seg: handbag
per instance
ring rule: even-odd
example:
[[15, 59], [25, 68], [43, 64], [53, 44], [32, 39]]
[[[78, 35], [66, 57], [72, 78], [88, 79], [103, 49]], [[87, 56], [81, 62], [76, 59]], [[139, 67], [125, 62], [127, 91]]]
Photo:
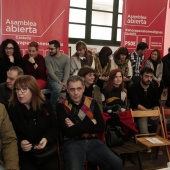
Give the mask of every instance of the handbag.
[[54, 144], [52, 145], [46, 145], [45, 148], [41, 149], [37, 150], [39, 149], [33, 149], [31, 152], [31, 156], [36, 163], [36, 164], [40, 164], [47, 160], [53, 156], [56, 155], [57, 158], [57, 151], [58, 147], [57, 149], [57, 143], [56, 145]]
[[115, 105], [108, 109], [110, 110], [107, 111], [107, 115], [108, 113], [110, 117], [106, 122], [105, 139], [105, 141], [107, 146], [109, 147], [113, 147], [120, 146], [124, 144], [124, 140], [125, 134], [121, 126], [120, 118], [119, 116], [119, 112], [121, 108], [119, 105]]

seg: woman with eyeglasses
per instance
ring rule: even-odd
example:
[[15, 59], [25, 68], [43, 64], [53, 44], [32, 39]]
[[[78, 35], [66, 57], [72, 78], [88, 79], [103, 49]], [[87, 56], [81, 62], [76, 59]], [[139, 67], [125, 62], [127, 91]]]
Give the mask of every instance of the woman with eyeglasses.
[[95, 78], [95, 70], [92, 68], [88, 66], [84, 66], [79, 70], [78, 75], [84, 80], [85, 88], [84, 93], [82, 93], [86, 96], [94, 98], [97, 102], [100, 108], [101, 112], [103, 111], [102, 104], [102, 96], [100, 90], [100, 88], [96, 85], [94, 84]]
[[17, 66], [23, 69], [24, 67], [24, 66], [21, 53], [20, 50], [20, 48], [16, 41], [15, 41], [11, 39], [7, 39], [3, 41], [2, 42], [0, 46], [0, 83], [5, 82], [7, 77], [7, 72], [11, 66]]
[[42, 89], [46, 88], [46, 76], [47, 78], [46, 71], [45, 60], [43, 56], [39, 54], [38, 55], [38, 50], [39, 46], [37, 42], [31, 42], [30, 44], [29, 42], [28, 49], [28, 54], [24, 55], [23, 59], [24, 65], [24, 70], [25, 74], [31, 75], [36, 79], [38, 84], [41, 90]]
[[[14, 129], [18, 138], [19, 155], [20, 165], [21, 170], [48, 170], [46, 169], [54, 170], [58, 170], [58, 162], [57, 153], [56, 149], [52, 150], [54, 151], [45, 156], [41, 157], [43, 155], [40, 153], [46, 154], [50, 148], [55, 148], [58, 134], [58, 128], [56, 118], [52, 111], [51, 104], [46, 100], [39, 87], [34, 77], [29, 75], [25, 75], [18, 77], [14, 84], [14, 88], [11, 97], [9, 101], [9, 116], [13, 124]], [[39, 155], [37, 158], [37, 154]]]

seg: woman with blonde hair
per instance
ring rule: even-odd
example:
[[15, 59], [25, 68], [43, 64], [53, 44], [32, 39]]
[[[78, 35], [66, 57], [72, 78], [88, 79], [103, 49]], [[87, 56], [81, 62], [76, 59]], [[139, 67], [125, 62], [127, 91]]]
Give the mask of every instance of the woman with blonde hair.
[[71, 57], [71, 72], [70, 70], [71, 75], [77, 75], [77, 74], [81, 67], [87, 65], [93, 68], [95, 68], [95, 64], [93, 56], [89, 54], [86, 43], [82, 41], [78, 41], [76, 44], [76, 48], [77, 52]]
[[51, 153], [43, 157], [38, 157], [35, 155], [41, 155], [41, 153], [47, 154], [49, 148], [55, 148], [57, 139], [58, 131], [57, 123], [56, 118], [51, 108], [51, 104], [47, 101], [46, 101], [45, 97], [42, 93], [34, 77], [29, 75], [23, 75], [16, 79], [10, 100], [9, 101], [9, 116], [13, 124], [16, 134], [18, 138], [19, 154], [20, 164], [21, 170], [45, 170], [47, 169], [54, 170], [58, 169], [57, 151], [54, 149], [53, 153]]

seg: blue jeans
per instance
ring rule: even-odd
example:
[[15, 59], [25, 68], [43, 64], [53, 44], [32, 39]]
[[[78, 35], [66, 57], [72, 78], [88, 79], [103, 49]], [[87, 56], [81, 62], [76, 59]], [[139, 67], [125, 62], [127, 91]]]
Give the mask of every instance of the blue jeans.
[[50, 99], [52, 106], [53, 110], [56, 110], [56, 103], [58, 99], [60, 93], [62, 89], [61, 85], [58, 83], [54, 81], [48, 77], [47, 80], [47, 84], [48, 88], [52, 91]]
[[84, 168], [84, 164], [85, 160], [86, 160], [95, 164], [98, 165], [105, 170], [121, 170], [123, 169], [123, 165], [121, 159], [114, 154], [105, 144], [98, 139], [82, 139], [84, 140], [78, 139], [74, 139], [64, 143], [63, 148], [63, 156], [64, 160], [65, 170], [83, 170]]

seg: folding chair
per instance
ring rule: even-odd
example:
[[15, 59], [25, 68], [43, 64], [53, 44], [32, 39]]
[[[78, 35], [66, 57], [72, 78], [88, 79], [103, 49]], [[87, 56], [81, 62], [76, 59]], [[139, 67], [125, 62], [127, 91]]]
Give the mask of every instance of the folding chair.
[[[140, 170], [142, 170], [143, 169], [142, 164], [140, 158], [140, 152], [146, 150], [146, 148], [141, 145], [142, 144], [137, 143], [136, 144], [134, 140], [128, 140], [127, 142], [126, 140], [122, 146], [114, 147], [110, 147], [111, 151], [112, 151], [119, 156], [121, 156], [123, 159], [123, 165], [125, 166], [126, 159], [128, 156], [129, 155], [136, 154], [138, 159], [138, 163]], [[120, 119], [121, 122], [128, 133], [130, 132], [131, 136], [132, 134], [132, 139], [135, 139], [135, 137], [134, 135], [137, 131], [135, 127], [134, 121], [132, 116], [131, 115], [131, 111], [129, 110], [125, 110], [127, 111], [121, 112], [119, 113]], [[108, 117], [104, 117], [104, 120], [105, 119], [109, 118]], [[102, 115], [104, 116], [104, 114]]]
[[170, 130], [169, 132], [167, 127], [169, 123], [170, 126], [170, 109], [165, 108], [167, 109], [164, 108], [164, 107], [161, 107], [162, 115], [163, 119], [163, 123], [165, 132], [165, 137], [168, 139], [170, 139]]
[[168, 160], [169, 163], [170, 159], [168, 149], [168, 147], [166, 146], [170, 145], [170, 141], [169, 141], [165, 138], [165, 134], [163, 125], [162, 118], [159, 108], [155, 110], [148, 110], [144, 111], [138, 110], [131, 110], [132, 115], [134, 118], [149, 117], [158, 117], [160, 121], [160, 127], [162, 136], [159, 136], [159, 135], [155, 133], [149, 134], [140, 134], [136, 135], [136, 139], [137, 143], [139, 143], [150, 149], [155, 147], [158, 148], [164, 146], [165, 146]]

